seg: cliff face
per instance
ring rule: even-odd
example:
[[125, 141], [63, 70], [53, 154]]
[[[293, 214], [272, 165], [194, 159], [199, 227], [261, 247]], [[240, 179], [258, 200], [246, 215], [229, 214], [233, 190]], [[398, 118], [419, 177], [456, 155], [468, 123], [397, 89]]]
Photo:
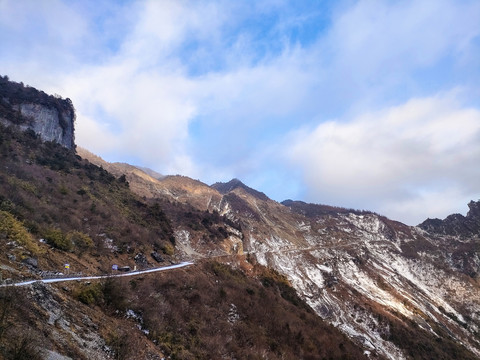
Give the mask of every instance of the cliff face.
[[[17, 107], [21, 115], [32, 120], [28, 124], [20, 125], [20, 128], [27, 129], [31, 129], [41, 136], [44, 141], [53, 141], [73, 150], [74, 146], [74, 135], [73, 110], [65, 110], [61, 112], [54, 108], [49, 108], [39, 104], [29, 103], [22, 103]], [[64, 127], [60, 125], [63, 119]]]
[[14, 125], [23, 130], [31, 129], [36, 133], [45, 141], [54, 141], [70, 149], [75, 149], [74, 136], [74, 127], [75, 113], [73, 105], [70, 99], [64, 99], [49, 95], [43, 92], [19, 83], [9, 81], [7, 77], [0, 77], [0, 122], [7, 126]]

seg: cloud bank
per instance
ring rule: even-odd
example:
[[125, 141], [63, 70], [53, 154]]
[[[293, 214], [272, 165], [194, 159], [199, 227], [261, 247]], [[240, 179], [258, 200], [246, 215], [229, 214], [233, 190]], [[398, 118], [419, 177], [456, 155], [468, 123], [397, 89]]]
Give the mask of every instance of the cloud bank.
[[291, 145], [286, 152], [294, 166], [300, 166], [309, 190], [307, 197], [330, 203], [340, 203], [346, 207], [362, 208], [367, 202], [373, 210], [413, 223], [417, 220], [420, 212], [425, 217], [443, 216], [454, 199], [462, 199], [465, 203], [478, 196], [478, 180], [480, 176], [480, 169], [477, 165], [480, 158], [480, 110], [472, 108], [462, 108], [453, 92], [427, 98], [412, 99], [401, 105], [361, 115], [345, 122], [327, 121], [312, 129], [304, 129], [294, 134]]

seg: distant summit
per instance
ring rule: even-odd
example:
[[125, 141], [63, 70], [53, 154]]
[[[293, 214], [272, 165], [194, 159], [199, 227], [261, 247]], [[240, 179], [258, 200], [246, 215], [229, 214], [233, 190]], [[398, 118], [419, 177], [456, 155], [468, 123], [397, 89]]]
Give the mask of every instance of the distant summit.
[[147, 167], [136, 166], [136, 167], [144, 172], [153, 178], [158, 179], [156, 180], [161, 180], [166, 177], [165, 176], [165, 175], [159, 173]]
[[0, 122], [7, 126], [16, 126], [23, 130], [32, 130], [41, 137], [42, 141], [52, 141], [70, 149], [75, 149], [74, 134], [74, 129], [75, 111], [72, 103], [70, 99], [63, 99], [59, 96], [53, 96], [23, 84], [10, 81], [7, 76], [0, 76]]
[[226, 183], [220, 182], [214, 183], [211, 187], [219, 192], [224, 195], [238, 188], [242, 189], [251, 195], [261, 200], [265, 201], [269, 199], [265, 194], [249, 187], [236, 178], [235, 178]]

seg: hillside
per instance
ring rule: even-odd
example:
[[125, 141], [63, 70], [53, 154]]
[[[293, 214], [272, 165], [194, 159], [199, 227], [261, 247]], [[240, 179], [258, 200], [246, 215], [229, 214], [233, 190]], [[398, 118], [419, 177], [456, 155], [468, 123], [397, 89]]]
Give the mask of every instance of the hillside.
[[410, 227], [371, 212], [286, 200], [281, 205], [235, 179], [230, 182], [213, 184], [211, 188], [217, 192], [208, 192], [206, 185], [184, 177], [169, 177], [162, 192], [154, 195], [159, 199], [193, 206], [200, 210], [206, 209], [231, 221], [224, 241], [211, 241], [203, 235], [208, 220], [199, 219], [201, 226], [177, 222], [175, 226], [176, 248], [187, 258], [199, 258], [217, 256], [245, 255], [251, 263], [258, 263], [274, 269], [287, 277], [302, 298], [324, 319], [340, 329], [373, 356], [395, 359], [419, 358], [423, 359], [438, 358], [474, 358], [479, 357], [480, 297], [479, 281], [480, 267], [480, 234], [476, 226], [480, 218], [476, 210], [480, 202], [471, 202], [468, 216], [454, 215], [444, 220], [428, 220], [418, 227]]
[[195, 267], [135, 277], [94, 281], [47, 284], [35, 283], [26, 287], [7, 286], [23, 280], [57, 277], [68, 271], [69, 276], [111, 274], [113, 265], [148, 268], [176, 262], [188, 256], [180, 251], [177, 242], [179, 229], [186, 228], [205, 242], [204, 251], [210, 247], [214, 251], [230, 232], [239, 233], [238, 225], [217, 213], [197, 209], [189, 204], [173, 203], [169, 200], [144, 199], [132, 192], [125, 176], [116, 176], [82, 158], [69, 149], [54, 142], [46, 142], [32, 130], [22, 131], [14, 126], [0, 126], [0, 248], [3, 255], [0, 259], [1, 281], [5, 286], [0, 287], [0, 359], [160, 359], [167, 356], [173, 359], [216, 358], [258, 358], [260, 353], [272, 359], [363, 358], [363, 351], [337, 329], [317, 317], [311, 308], [297, 296], [285, 277], [260, 265], [253, 265], [240, 258], [237, 266], [222, 264], [215, 258], [196, 261]]

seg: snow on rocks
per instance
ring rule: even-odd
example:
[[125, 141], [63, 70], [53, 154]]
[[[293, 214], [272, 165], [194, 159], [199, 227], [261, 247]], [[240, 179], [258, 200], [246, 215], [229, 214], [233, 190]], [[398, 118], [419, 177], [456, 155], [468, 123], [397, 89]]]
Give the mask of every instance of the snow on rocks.
[[[475, 314], [480, 314], [480, 299], [471, 284], [438, 268], [438, 255], [424, 252], [418, 255], [421, 260], [404, 256], [401, 244], [416, 241], [414, 237], [423, 235], [413, 228], [411, 236], [407, 237], [408, 229], [390, 229], [383, 220], [374, 214], [350, 214], [326, 215], [311, 223], [297, 222], [295, 226], [307, 243], [305, 248], [294, 246], [286, 240], [273, 235], [260, 242], [254, 235], [250, 235], [250, 248], [260, 264], [271, 267], [287, 276], [292, 285], [306, 301], [320, 316], [339, 328], [361, 344], [370, 353], [376, 352], [389, 359], [405, 359], [403, 352], [388, 340], [389, 328], [377, 319], [371, 311], [360, 310], [357, 304], [359, 295], [383, 308], [416, 321], [420, 327], [436, 335], [427, 320], [437, 322], [442, 318], [467, 345], [469, 336], [465, 326], [465, 320], [454, 304], [463, 304], [470, 314], [470, 318], [475, 319]], [[471, 330], [477, 325], [471, 324]]]

